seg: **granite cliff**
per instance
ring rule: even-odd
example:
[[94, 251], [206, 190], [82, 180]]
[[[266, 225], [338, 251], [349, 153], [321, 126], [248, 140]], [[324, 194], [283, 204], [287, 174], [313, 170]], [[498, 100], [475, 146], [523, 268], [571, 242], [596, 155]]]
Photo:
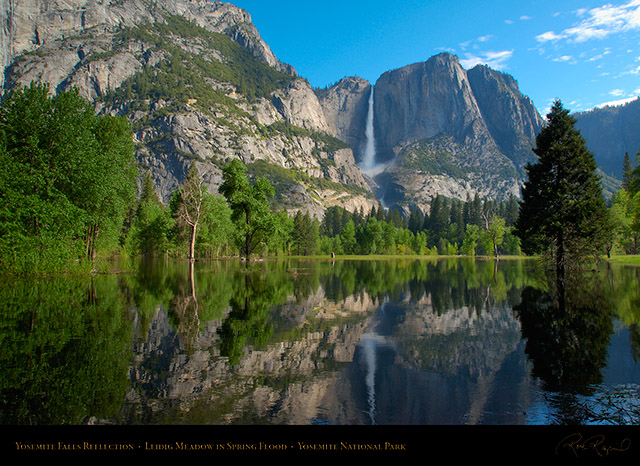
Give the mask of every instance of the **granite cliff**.
[[[512, 194], [518, 197], [525, 164], [535, 159], [531, 149], [535, 143], [535, 136], [542, 126], [543, 121], [530, 99], [520, 93], [516, 80], [508, 75], [480, 65], [468, 71], [463, 69], [456, 56], [444, 52], [423, 62], [385, 72], [374, 85], [374, 117], [377, 169], [371, 174], [384, 204], [408, 208], [414, 206], [426, 211], [436, 193], [461, 199], [477, 194], [502, 200]], [[352, 147], [357, 157], [362, 158], [362, 139], [348, 138], [344, 128], [363, 128], [366, 117], [366, 107], [361, 101], [372, 92], [363, 82], [356, 86], [347, 86], [355, 78], [346, 78], [322, 94], [320, 101], [330, 122], [341, 125], [343, 132], [336, 130]], [[339, 117], [334, 116], [336, 111], [345, 113]]]
[[573, 114], [577, 121], [576, 126], [585, 138], [587, 146], [594, 154], [598, 165], [605, 174], [620, 180], [622, 176], [623, 161], [625, 153], [629, 154], [631, 161], [634, 161], [636, 155], [640, 150], [640, 133], [637, 128], [640, 121], [640, 99], [636, 99], [624, 105], [616, 106], [607, 106]]

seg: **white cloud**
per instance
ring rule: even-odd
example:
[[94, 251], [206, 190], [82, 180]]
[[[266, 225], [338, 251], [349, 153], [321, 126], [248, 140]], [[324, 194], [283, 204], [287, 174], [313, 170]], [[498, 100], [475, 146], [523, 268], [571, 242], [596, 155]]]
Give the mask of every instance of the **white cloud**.
[[539, 35], [535, 39], [541, 42], [555, 41], [565, 39], [574, 42], [580, 43], [595, 39], [601, 39], [611, 35], [640, 29], [640, 0], [634, 0], [622, 5], [614, 5], [609, 3], [602, 6], [590, 9], [579, 9], [574, 14], [583, 19], [573, 26], [564, 30], [560, 33], [549, 31]]
[[564, 31], [563, 36], [567, 38], [572, 41], [580, 43], [588, 41], [594, 39], [602, 39], [606, 37], [612, 33], [612, 31], [607, 29], [590, 27], [580, 26], [569, 28]]
[[522, 15], [521, 17], [520, 15], [520, 20], [527, 21], [525, 20], [530, 20], [533, 18], [531, 17], [526, 15]]
[[605, 56], [610, 54], [611, 53], [609, 50], [605, 50], [604, 52], [593, 56], [587, 59], [587, 62], [591, 62], [603, 59]]
[[618, 106], [626, 104], [633, 101], [639, 97], [638, 96], [636, 96], [632, 97], [623, 99], [610, 101], [602, 103], [597, 105], [596, 108], [599, 108], [609, 106]]
[[640, 66], [638, 66], [634, 68], [627, 71], [624, 71], [618, 74], [617, 77], [621, 77], [627, 75], [636, 75], [640, 74]]
[[554, 62], [562, 62], [575, 63], [575, 58], [569, 55], [565, 55], [553, 59]]
[[466, 54], [464, 58], [460, 60], [461, 65], [466, 69], [469, 69], [479, 64], [484, 64], [496, 70], [502, 70], [507, 68], [507, 61], [513, 56], [513, 51], [506, 50], [508, 51], [489, 51], [477, 55], [471, 54]]
[[557, 34], [556, 33], [552, 31], [548, 31], [546, 32], [541, 34], [535, 37], [538, 42], [544, 42], [555, 41], [566, 38], [564, 37], [566, 36]]
[[624, 95], [624, 90], [620, 89], [614, 89], [609, 92], [609, 95], [611, 95], [615, 97], [619, 97], [623, 95]]

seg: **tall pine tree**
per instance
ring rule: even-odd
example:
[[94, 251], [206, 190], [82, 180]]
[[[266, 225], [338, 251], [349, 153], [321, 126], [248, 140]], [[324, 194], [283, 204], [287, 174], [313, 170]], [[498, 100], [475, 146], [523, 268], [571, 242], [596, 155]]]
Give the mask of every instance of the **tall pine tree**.
[[537, 163], [527, 165], [528, 180], [524, 185], [516, 231], [521, 240], [523, 252], [528, 254], [549, 253], [554, 261], [557, 281], [563, 282], [568, 268], [583, 266], [585, 258], [601, 253], [606, 239], [607, 213], [599, 177], [596, 172], [597, 167], [592, 153], [587, 150], [584, 139], [575, 127], [576, 121], [562, 105], [561, 100], [556, 100], [547, 118], [549, 123], [538, 135], [534, 152], [538, 157]]
[[633, 173], [633, 169], [628, 152], [626, 152], [624, 157], [623, 164], [622, 173], [622, 186], [627, 192], [630, 190]]

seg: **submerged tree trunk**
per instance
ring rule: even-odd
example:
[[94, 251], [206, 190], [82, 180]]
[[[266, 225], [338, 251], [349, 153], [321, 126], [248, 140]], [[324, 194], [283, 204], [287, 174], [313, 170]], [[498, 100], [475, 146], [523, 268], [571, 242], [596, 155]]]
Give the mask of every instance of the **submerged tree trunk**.
[[189, 258], [191, 261], [195, 260], [195, 249], [196, 235], [196, 231], [197, 225], [193, 224], [195, 225], [191, 225], [191, 233], [189, 249]]
[[97, 242], [99, 227], [100, 226], [96, 225], [94, 227], [92, 245], [91, 258], [92, 262], [94, 261], [97, 253]]
[[99, 229], [99, 226], [95, 224], [90, 224], [87, 229], [85, 251], [85, 257], [94, 262], [97, 252], [97, 241]]

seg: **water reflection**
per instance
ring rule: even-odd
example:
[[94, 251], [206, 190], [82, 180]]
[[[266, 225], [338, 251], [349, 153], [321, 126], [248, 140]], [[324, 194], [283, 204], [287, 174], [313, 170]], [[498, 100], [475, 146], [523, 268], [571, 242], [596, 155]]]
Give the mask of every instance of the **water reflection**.
[[549, 391], [563, 390], [578, 393], [588, 394], [590, 387], [602, 381], [602, 370], [607, 364], [607, 348], [612, 331], [612, 305], [608, 295], [603, 292], [600, 280], [595, 277], [582, 275], [572, 280], [561, 290], [545, 291], [530, 287], [525, 288], [522, 293], [522, 301], [515, 308], [522, 324], [522, 333], [527, 342], [526, 352], [533, 363], [533, 375], [542, 379]]
[[[593, 401], [612, 387], [606, 384], [621, 351], [626, 355], [623, 382], [628, 393], [640, 380], [638, 365], [638, 270], [617, 268], [602, 271], [589, 286], [565, 301], [557, 300], [533, 261], [454, 260], [268, 261], [247, 264], [233, 261], [198, 263], [158, 260], [130, 264], [131, 273], [74, 279], [20, 280], [0, 285], [1, 319], [1, 424], [70, 424], [93, 422], [124, 424], [465, 424], [585, 423], [603, 413], [602, 406], [585, 408], [585, 399]], [[615, 338], [614, 321], [624, 328], [626, 339]]]

